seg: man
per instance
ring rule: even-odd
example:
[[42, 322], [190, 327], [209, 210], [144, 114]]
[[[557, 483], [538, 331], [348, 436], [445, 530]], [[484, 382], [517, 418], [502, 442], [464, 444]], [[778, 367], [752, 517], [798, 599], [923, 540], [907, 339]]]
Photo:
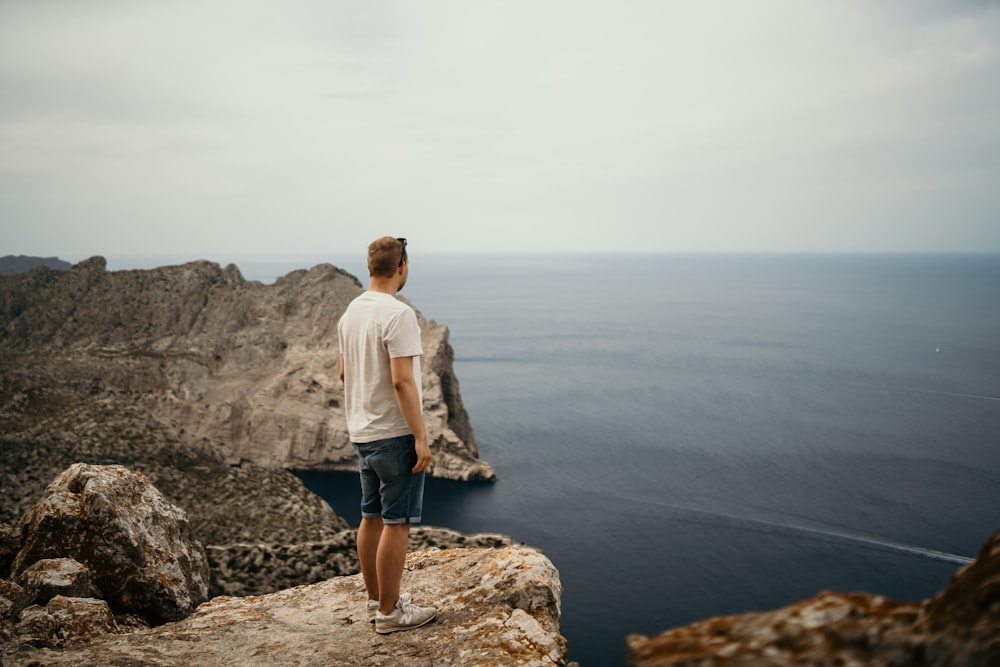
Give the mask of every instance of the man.
[[375, 630], [381, 634], [420, 627], [434, 619], [437, 609], [415, 605], [400, 589], [411, 524], [421, 520], [424, 473], [432, 461], [422, 414], [420, 359], [422, 352], [419, 327], [413, 309], [394, 297], [407, 282], [409, 267], [405, 238], [381, 237], [368, 247], [369, 289], [350, 303], [338, 324], [340, 351], [340, 374], [344, 389], [348, 432], [358, 454], [362, 491], [362, 517], [357, 537], [357, 548], [370, 609], [375, 609]]

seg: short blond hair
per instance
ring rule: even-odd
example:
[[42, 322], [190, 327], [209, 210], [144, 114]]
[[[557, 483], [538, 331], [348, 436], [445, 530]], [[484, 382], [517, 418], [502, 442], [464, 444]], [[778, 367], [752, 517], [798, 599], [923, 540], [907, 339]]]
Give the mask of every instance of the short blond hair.
[[399, 267], [403, 265], [407, 257], [406, 252], [405, 239], [386, 236], [375, 240], [368, 247], [368, 254], [367, 258], [369, 273], [371, 277], [391, 278]]

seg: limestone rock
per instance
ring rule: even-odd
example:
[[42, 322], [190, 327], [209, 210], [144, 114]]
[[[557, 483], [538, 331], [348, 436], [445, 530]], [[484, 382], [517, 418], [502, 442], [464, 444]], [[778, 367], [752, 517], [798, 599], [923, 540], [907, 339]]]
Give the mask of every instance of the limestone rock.
[[45, 607], [37, 605], [32, 605], [22, 611], [16, 630], [20, 645], [24, 645], [47, 648], [59, 648], [62, 644], [56, 619], [51, 615]]
[[437, 604], [439, 611], [437, 620], [420, 629], [383, 636], [373, 632], [361, 575], [337, 578], [268, 595], [242, 598], [218, 597], [204, 604], [186, 620], [135, 633], [104, 635], [84, 645], [55, 650], [26, 647], [6, 658], [8, 667], [35, 665], [76, 667], [81, 664], [130, 664], [184, 666], [218, 665], [247, 667], [392, 665], [401, 667], [462, 666], [565, 666], [566, 645], [558, 629], [561, 587], [556, 569], [539, 551], [513, 545], [502, 549], [432, 549], [408, 555], [402, 586], [419, 602]]
[[38, 561], [26, 568], [17, 578], [15, 583], [19, 584], [31, 603], [43, 606], [58, 595], [70, 597], [88, 597], [99, 596], [100, 592], [93, 587], [90, 571], [82, 564], [71, 558], [47, 558]]
[[89, 568], [94, 583], [117, 613], [136, 613], [153, 624], [183, 618], [207, 597], [209, 577], [207, 558], [201, 545], [193, 539], [183, 511], [166, 501], [146, 477], [120, 466], [96, 466], [77, 463], [59, 476], [48, 488], [45, 495], [22, 520], [23, 547], [14, 561], [14, 573], [29, 581], [28, 569], [47, 558], [72, 558]]
[[4, 579], [0, 579], [0, 619], [13, 618], [20, 614], [23, 609], [32, 603], [32, 599], [31, 595], [15, 582]]
[[56, 596], [45, 605], [47, 610], [54, 619], [61, 633], [64, 645], [68, 646], [88, 642], [97, 637], [118, 631], [118, 627], [107, 603], [102, 599]]
[[20, 621], [17, 625], [18, 639], [21, 645], [56, 649], [86, 643], [98, 637], [118, 631], [118, 626], [110, 609], [105, 601], [97, 599], [56, 596], [43, 607], [39, 605], [33, 605], [22, 612]]
[[849, 594], [829, 592], [775, 611], [715, 618], [665, 632], [652, 638], [634, 634], [627, 639], [628, 663], [633, 667], [671, 667], [705, 665], [719, 667], [758, 665], [765, 667], [862, 665], [867, 666], [920, 665], [924, 667], [986, 667], [1000, 664], [1000, 533], [996, 533], [983, 548], [975, 561], [961, 570], [935, 598], [927, 602], [895, 602], [862, 593]]
[[[346, 435], [336, 325], [347, 304], [363, 290], [357, 278], [329, 264], [290, 273], [270, 285], [245, 281], [235, 266], [225, 267], [203, 261], [145, 271], [106, 272], [104, 259], [97, 256], [61, 272], [40, 269], [24, 275], [0, 277], [0, 352], [21, 381], [12, 397], [15, 406], [30, 406], [33, 394], [41, 388], [60, 387], [142, 408], [140, 414], [171, 430], [186, 442], [204, 442], [217, 449], [227, 463], [251, 462], [268, 468], [353, 470], [355, 455]], [[420, 317], [426, 361], [422, 364], [429, 443], [438, 455], [433, 474], [458, 479], [493, 480], [493, 470], [478, 458], [478, 450], [454, 377], [447, 327]]]
[[422, 345], [425, 352], [421, 361], [424, 405], [424, 415], [430, 445], [435, 456], [428, 474], [433, 476], [464, 481], [491, 481], [496, 476], [489, 464], [478, 459], [478, 451], [472, 427], [459, 390], [459, 382], [453, 370], [454, 351], [449, 341], [449, 331], [447, 327], [432, 321], [425, 321], [417, 311], [422, 333]]

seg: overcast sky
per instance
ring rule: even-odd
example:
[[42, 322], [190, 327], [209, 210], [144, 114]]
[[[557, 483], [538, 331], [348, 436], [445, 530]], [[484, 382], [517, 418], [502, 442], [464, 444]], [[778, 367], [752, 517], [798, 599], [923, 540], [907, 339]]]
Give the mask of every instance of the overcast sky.
[[1000, 251], [1000, 4], [983, 0], [483, 1], [180, 0], [0, 0], [0, 254], [57, 255], [74, 261], [92, 255], [173, 254], [225, 259], [245, 255], [359, 252], [382, 233], [409, 237], [412, 251]]

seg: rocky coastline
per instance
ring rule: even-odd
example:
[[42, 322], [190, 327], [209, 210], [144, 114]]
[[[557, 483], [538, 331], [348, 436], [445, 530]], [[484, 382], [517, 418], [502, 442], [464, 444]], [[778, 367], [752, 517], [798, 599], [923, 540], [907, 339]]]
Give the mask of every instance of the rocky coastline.
[[[237, 269], [201, 262], [144, 271], [107, 272], [102, 258], [93, 258], [62, 271], [41, 267], [0, 281], [0, 665], [142, 664], [147, 665], [567, 665], [567, 646], [559, 631], [562, 589], [557, 571], [544, 555], [503, 535], [464, 535], [433, 527], [414, 529], [404, 585], [441, 603], [441, 618], [423, 631], [380, 640], [370, 631], [350, 528], [288, 469], [353, 470], [353, 454], [345, 439], [334, 330], [339, 313], [362, 288], [357, 279], [327, 264], [290, 274], [270, 286], [244, 280]], [[656, 635], [621, 638], [631, 667], [715, 665], [969, 665], [1000, 665], [1000, 536], [998, 532], [935, 598], [918, 602], [897, 602], [860, 593], [829, 592], [779, 610], [712, 619]], [[446, 326], [420, 318], [427, 358], [424, 368], [425, 408], [439, 476], [462, 480], [495, 480], [490, 466], [481, 460], [454, 374]]]

